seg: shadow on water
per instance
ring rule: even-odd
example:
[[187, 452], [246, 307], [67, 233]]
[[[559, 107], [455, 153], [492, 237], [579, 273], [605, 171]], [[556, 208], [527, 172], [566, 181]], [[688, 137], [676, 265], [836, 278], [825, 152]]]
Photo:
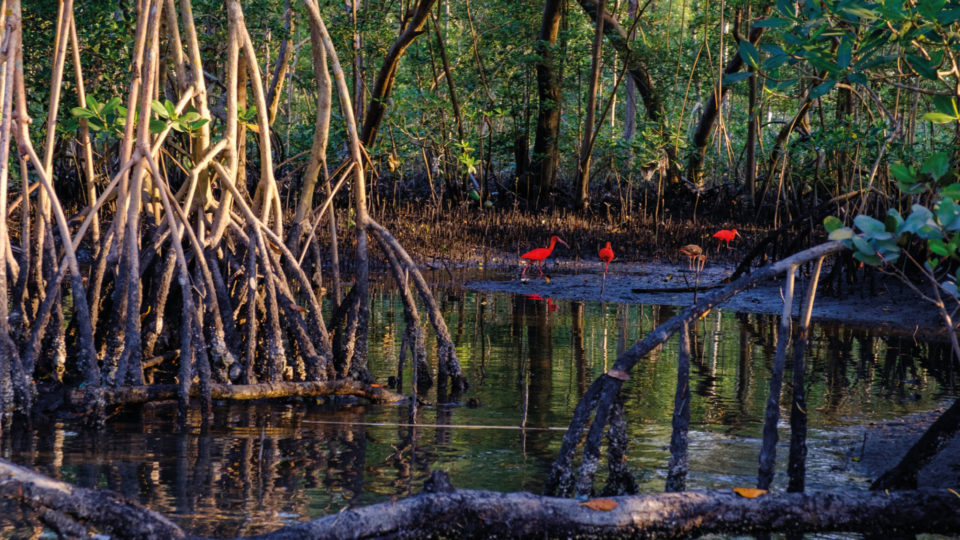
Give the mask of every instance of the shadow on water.
[[[2, 456], [78, 486], [110, 488], [167, 515], [194, 534], [223, 537], [270, 531], [282, 525], [418, 492], [434, 467], [446, 470], [457, 488], [540, 492], [575, 405], [591, 381], [612, 365], [618, 353], [677, 312], [670, 306], [559, 301], [538, 296], [458, 291], [440, 296], [464, 370], [473, 384], [460, 405], [420, 407], [417, 427], [407, 426], [407, 406], [372, 406], [349, 400], [219, 404], [211, 426], [202, 431], [197, 423], [182, 433], [175, 428], [176, 404], [159, 404], [118, 415], [101, 430], [89, 430], [67, 419], [45, 424], [17, 421], [2, 439]], [[838, 325], [813, 325], [807, 364], [809, 427], [808, 487], [867, 487], [868, 480], [849, 472], [847, 447], [856, 447], [859, 425], [932, 409], [956, 393], [957, 373], [950, 370], [948, 346]], [[691, 416], [689, 489], [754, 484], [767, 385], [776, 345], [777, 317], [714, 310], [691, 327]], [[638, 364], [625, 388], [629, 435], [629, 464], [642, 491], [662, 491], [666, 475], [678, 342], [677, 337]], [[395, 374], [403, 321], [398, 296], [383, 289], [372, 296], [371, 364], [380, 382]], [[0, 502], [0, 536], [28, 537], [43, 529], [16, 506]], [[786, 486], [785, 463], [778, 462], [774, 487]], [[791, 387], [787, 384], [781, 403], [790, 403]]]

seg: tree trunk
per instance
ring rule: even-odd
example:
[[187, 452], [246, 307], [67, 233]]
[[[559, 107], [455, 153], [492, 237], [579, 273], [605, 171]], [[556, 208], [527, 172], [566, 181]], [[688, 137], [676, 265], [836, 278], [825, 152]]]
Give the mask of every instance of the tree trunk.
[[408, 11], [409, 17], [405, 22], [397, 39], [388, 51], [373, 86], [360, 136], [360, 140], [365, 147], [371, 148], [375, 141], [379, 127], [383, 119], [393, 86], [400, 60], [406, 49], [419, 34], [423, 33], [423, 27], [429, 15], [435, 0], [419, 0], [417, 4]]
[[[637, 96], [637, 87], [636, 83], [632, 77], [628, 77], [625, 84], [625, 91], [626, 95], [624, 117], [624, 141], [631, 142], [636, 132]], [[638, 0], [628, 0], [628, 14], [631, 20], [637, 18], [638, 4]], [[633, 39], [635, 35], [630, 35], [629, 38]]]
[[[577, 208], [581, 211], [585, 211], [589, 204], [589, 188], [591, 155], [594, 138], [594, 123], [596, 111], [597, 96], [600, 73], [601, 55], [602, 51], [603, 19], [596, 20], [592, 53], [592, 62], [586, 113], [583, 129], [583, 135], [578, 163], [578, 187]], [[602, 12], [605, 8], [605, 0], [599, 0], [598, 10]], [[602, 125], [602, 121], [597, 127], [598, 132]]]
[[528, 208], [538, 207], [546, 193], [554, 187], [557, 175], [557, 161], [561, 100], [560, 86], [556, 75], [554, 50], [558, 40], [563, 0], [546, 0], [536, 48], [539, 59], [536, 66], [538, 94], [539, 100], [535, 142], [530, 166], [532, 170], [521, 194], [526, 198]]
[[[692, 140], [692, 147], [687, 169], [688, 180], [699, 184], [703, 161], [709, 136], [712, 131], [724, 99], [731, 85], [722, 83], [722, 78], [714, 85], [709, 99], [703, 111]], [[722, 74], [724, 76], [739, 72], [743, 66], [744, 62], [740, 54], [734, 54], [725, 67]], [[758, 42], [764, 31], [764, 27], [754, 26], [750, 31], [747, 40], [754, 45]]]

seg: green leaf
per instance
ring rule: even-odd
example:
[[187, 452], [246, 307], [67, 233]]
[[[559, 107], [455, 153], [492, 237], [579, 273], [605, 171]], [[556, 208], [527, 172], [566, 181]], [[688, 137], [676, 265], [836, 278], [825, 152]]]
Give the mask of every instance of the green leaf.
[[167, 117], [172, 119], [177, 117], [176, 111], [175, 104], [168, 100], [164, 100], [163, 106], [167, 113]]
[[949, 9], [941, 10], [936, 16], [937, 20], [943, 25], [948, 25], [960, 20], [960, 9], [955, 8], [953, 9]]
[[867, 238], [883, 240], [891, 238], [892, 236], [888, 231], [887, 233], [884, 223], [872, 217], [864, 215], [859, 215], [854, 220], [854, 224], [864, 233]]
[[829, 74], [835, 74], [842, 71], [837, 64], [833, 61], [833, 57], [819, 50], [807, 50], [803, 55], [809, 63], [818, 69], [826, 71]]
[[741, 40], [739, 44], [739, 53], [742, 59], [750, 66], [755, 68], [759, 68], [759, 53], [754, 45], [747, 40]]
[[859, 260], [865, 264], [872, 266], [879, 266], [883, 263], [882, 259], [874, 254], [869, 254], [859, 251], [858, 251], [853, 254], [856, 259]]
[[854, 5], [849, 5], [839, 9], [841, 11], [851, 16], [866, 20], [873, 20], [880, 17], [879, 13], [876, 11], [862, 6]]
[[949, 252], [945, 243], [940, 239], [932, 239], [928, 241], [928, 247], [930, 251], [937, 255], [944, 257], [949, 256]]
[[938, 180], [948, 172], [950, 164], [948, 155], [944, 152], [938, 152], [929, 156], [924, 162], [921, 169], [922, 172], [930, 174], [935, 181]]
[[930, 80], [937, 80], [938, 78], [935, 65], [931, 65], [931, 62], [919, 56], [913, 55], [906, 55], [906, 59], [909, 65], [921, 76]]
[[785, 54], [779, 54], [777, 55], [771, 56], [765, 59], [762, 65], [763, 70], [770, 71], [778, 68], [787, 62], [792, 58]]
[[754, 23], [753, 27], [764, 28], [777, 28], [788, 27], [793, 26], [793, 22], [789, 20], [775, 17], [771, 17]]
[[151, 100], [151, 108], [159, 117], [163, 118], [167, 118], [168, 116], [167, 112], [162, 103], [157, 100]]
[[764, 91], [776, 93], [774, 92], [782, 91], [796, 84], [800, 79], [789, 79], [780, 81], [776, 81], [772, 79], [766, 79], [764, 86]]
[[950, 198], [943, 198], [935, 205], [934, 209], [937, 219], [942, 227], [949, 231], [957, 230], [960, 226], [960, 208], [954, 200]]
[[723, 77], [722, 82], [723, 85], [728, 85], [745, 80], [751, 77], [754, 73], [746, 72], [741, 72], [737, 73], [732, 73]]
[[901, 163], [890, 164], [890, 170], [896, 179], [905, 184], [912, 184], [917, 181], [916, 174], [913, 169], [908, 167]]
[[941, 196], [950, 198], [956, 200], [960, 200], [960, 183], [954, 183], [944, 187], [940, 191]]
[[166, 127], [166, 122], [159, 120], [155, 118], [149, 118], [149, 131], [153, 134], [157, 134], [162, 132]]
[[793, 19], [795, 16], [795, 12], [792, 0], [776, 0], [777, 8], [780, 13], [786, 17]]
[[88, 108], [94, 111], [99, 111], [101, 107], [99, 103], [93, 95], [86, 95], [86, 103]]
[[824, 219], [823, 223], [825, 228], [828, 233], [831, 233], [836, 230], [843, 227], [843, 222], [838, 218], [834, 216], [829, 216]]
[[912, 212], [906, 219], [901, 230], [905, 232], [916, 234], [924, 227], [932, 223], [932, 214], [928, 208], [918, 204], [914, 204], [912, 207]]
[[829, 239], [835, 241], [840, 241], [847, 240], [854, 237], [854, 232], [851, 228], [847, 227], [841, 227], [830, 232], [828, 236]]
[[958, 111], [957, 102], [955, 98], [948, 96], [938, 95], [933, 97], [933, 104], [935, 109], [939, 112], [949, 116], [955, 117], [960, 116], [960, 111]]
[[829, 80], [811, 89], [808, 96], [810, 100], [816, 99], [828, 93], [836, 84], [838, 80]]
[[852, 84], [858, 84], [862, 86], [866, 86], [868, 82], [866, 75], [862, 73], [856, 72], [858, 73], [851, 73], [846, 76], [847, 80]]
[[841, 69], [845, 69], [850, 66], [852, 55], [852, 46], [851, 42], [845, 39], [839, 45], [837, 53], [837, 63]]
[[934, 19], [945, 5], [945, 0], [920, 0], [917, 4], [918, 11], [927, 19]]
[[85, 108], [81, 107], [74, 107], [71, 109], [71, 113], [74, 117], [81, 118], [92, 118], [96, 115], [91, 111]]
[[209, 119], [201, 118], [201, 119], [188, 123], [188, 127], [191, 132], [199, 130], [202, 126], [209, 122]]
[[884, 223], [887, 230], [899, 234], [904, 221], [899, 212], [895, 209], [892, 208], [888, 210], [887, 215], [884, 220]]
[[114, 96], [104, 104], [103, 109], [99, 112], [105, 117], [115, 111], [121, 103], [122, 101], [120, 97]]
[[936, 124], [945, 124], [953, 122], [959, 119], [955, 116], [946, 114], [939, 112], [928, 112], [922, 115], [922, 119], [932, 122]]

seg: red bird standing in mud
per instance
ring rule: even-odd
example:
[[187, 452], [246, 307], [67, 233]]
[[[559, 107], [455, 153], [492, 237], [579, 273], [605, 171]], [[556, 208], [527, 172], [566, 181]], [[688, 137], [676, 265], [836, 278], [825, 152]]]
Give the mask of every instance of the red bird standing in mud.
[[521, 275], [522, 278], [529, 267], [531, 261], [536, 261], [539, 272], [539, 276], [543, 277], [542, 264], [545, 259], [550, 256], [557, 242], [558, 242], [569, 248], [569, 246], [561, 239], [554, 234], [550, 239], [549, 247], [545, 248], [537, 248], [521, 255], [520, 258], [528, 261]]
[[722, 229], [717, 232], [713, 234], [713, 237], [718, 239], [718, 246], [717, 250], [719, 250], [721, 242], [726, 242], [727, 249], [731, 249], [729, 244], [735, 237], [740, 236], [736, 228], [731, 229]]
[[607, 272], [609, 264], [614, 258], [614, 253], [611, 247], [610, 241], [606, 242], [604, 247], [600, 249], [598, 255], [600, 259], [604, 262], [604, 278]]

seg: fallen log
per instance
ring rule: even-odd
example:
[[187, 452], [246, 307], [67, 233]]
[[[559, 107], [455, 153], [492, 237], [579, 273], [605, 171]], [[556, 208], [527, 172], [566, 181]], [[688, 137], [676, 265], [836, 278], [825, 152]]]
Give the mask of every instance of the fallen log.
[[101, 532], [112, 534], [119, 538], [140, 539], [174, 539], [187, 537], [182, 529], [165, 517], [111, 491], [75, 487], [34, 472], [0, 459], [0, 495], [23, 503], [34, 509], [45, 524], [65, 537], [76, 537], [80, 531], [93, 527]]
[[[393, 403], [403, 400], [404, 396], [381, 387], [364, 384], [353, 380], [342, 379], [333, 381], [283, 382], [270, 382], [244, 385], [236, 384], [210, 384], [211, 399], [224, 400], [246, 400], [303, 397], [319, 397], [333, 395], [346, 395], [362, 397], [376, 403]], [[81, 408], [99, 398], [107, 405], [132, 405], [164, 400], [173, 400], [178, 398], [178, 384], [158, 384], [112, 388], [106, 387], [85, 387], [67, 391], [66, 404]], [[193, 385], [190, 397], [200, 397], [198, 385]]]
[[[421, 494], [409, 498], [352, 509], [249, 538], [257, 540], [316, 539], [332, 538], [505, 537], [677, 538], [714, 534], [757, 534], [782, 531], [803, 533], [824, 532], [852, 532], [887, 535], [925, 533], [960, 534], [960, 496], [948, 489], [930, 489], [890, 492], [857, 490], [796, 493], [768, 493], [756, 498], [744, 498], [729, 490], [708, 490], [611, 497], [584, 502], [572, 499], [525, 494], [453, 489], [446, 474], [436, 470]], [[0, 495], [30, 505], [49, 527], [75, 534], [80, 526], [113, 533], [118, 538], [186, 538], [185, 533], [166, 518], [112, 492], [73, 487], [0, 459]]]
[[960, 497], [946, 490], [925, 489], [889, 493], [862, 491], [791, 493], [772, 493], [753, 499], [740, 497], [731, 490], [692, 491], [608, 498], [617, 506], [608, 511], [596, 510], [574, 499], [545, 497], [527, 493], [504, 493], [468, 490], [422, 494], [402, 500], [353, 509], [250, 538], [260, 540], [359, 538], [477, 537], [542, 538], [566, 537], [615, 538], [684, 538], [710, 534], [755, 534], [782, 531], [810, 533], [817, 532], [855, 532], [885, 535], [926, 532], [950, 534], [960, 532]]

